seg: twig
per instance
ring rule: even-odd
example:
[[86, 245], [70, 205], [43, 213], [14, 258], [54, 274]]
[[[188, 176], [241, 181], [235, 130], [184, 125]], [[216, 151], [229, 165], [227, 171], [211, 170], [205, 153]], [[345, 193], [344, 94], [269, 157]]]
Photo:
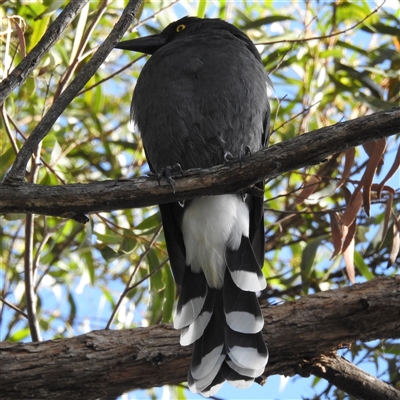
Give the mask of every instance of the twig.
[[279, 126], [276, 129], [275, 127], [271, 133], [271, 134], [277, 131], [291, 121], [297, 118], [297, 117], [306, 113], [313, 107], [320, 103], [320, 100], [310, 105], [309, 107], [305, 108], [300, 112], [296, 114], [289, 119], [284, 122]]
[[19, 308], [2, 297], [0, 297], [0, 301], [23, 316], [28, 319], [28, 315], [23, 311]]
[[7, 135], [14, 151], [17, 155], [18, 151], [18, 147], [16, 142], [13, 136], [12, 137], [11, 128], [8, 119], [6, 110], [5, 109], [4, 103], [0, 105], [0, 113], [2, 117]]
[[385, 4], [386, 0], [384, 0], [382, 4], [380, 5], [374, 10], [360, 21], [354, 25], [348, 28], [341, 31], [340, 31], [326, 35], [300, 39], [288, 39], [284, 40], [272, 41], [257, 43], [257, 45], [268, 45], [282, 43], [290, 43], [303, 42], [315, 40], [328, 39], [334, 36], [337, 36], [352, 30], [363, 23], [366, 20], [371, 16], [377, 12], [378, 12], [381, 7]]
[[40, 329], [36, 313], [36, 295], [34, 291], [34, 276], [35, 274], [33, 268], [33, 244], [34, 222], [34, 218], [33, 214], [27, 214], [25, 228], [25, 242], [24, 265], [24, 278], [25, 286], [26, 306], [31, 337], [33, 342], [41, 341]]
[[[144, 252], [140, 256], [127, 283], [125, 288], [120, 297], [106, 325], [105, 329], [109, 329], [110, 326], [123, 300], [126, 295], [135, 285], [132, 287], [130, 286], [133, 279], [141, 263], [146, 255], [148, 254], [162, 229], [161, 223], [160, 225], [154, 234], [149, 244]], [[146, 280], [149, 277], [145, 277]]]

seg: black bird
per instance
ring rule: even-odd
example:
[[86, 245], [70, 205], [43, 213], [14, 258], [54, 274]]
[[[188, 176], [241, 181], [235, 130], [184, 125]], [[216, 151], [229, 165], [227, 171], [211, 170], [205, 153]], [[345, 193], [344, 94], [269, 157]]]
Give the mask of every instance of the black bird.
[[[169, 25], [159, 34], [121, 42], [115, 47], [152, 55], [145, 65], [137, 81], [131, 107], [131, 115], [140, 131], [150, 169], [155, 173], [169, 176], [169, 170], [178, 163], [182, 169], [211, 167], [225, 162], [229, 158], [239, 158], [249, 153], [255, 153], [267, 145], [269, 133], [270, 109], [267, 96], [267, 86], [271, 84], [263, 68], [260, 55], [249, 37], [234, 26], [222, 20], [185, 17]], [[186, 202], [160, 205], [165, 237], [172, 271], [180, 292], [174, 324], [175, 328], [181, 329], [181, 345], [195, 344], [188, 378], [189, 389], [207, 396], [213, 395], [226, 380], [238, 388], [248, 387], [264, 371], [268, 358], [268, 352], [261, 332], [264, 324], [256, 293], [264, 289], [266, 284], [261, 270], [264, 258], [264, 229], [263, 198], [247, 194], [227, 194], [198, 198]], [[256, 184], [263, 190], [264, 182]]]

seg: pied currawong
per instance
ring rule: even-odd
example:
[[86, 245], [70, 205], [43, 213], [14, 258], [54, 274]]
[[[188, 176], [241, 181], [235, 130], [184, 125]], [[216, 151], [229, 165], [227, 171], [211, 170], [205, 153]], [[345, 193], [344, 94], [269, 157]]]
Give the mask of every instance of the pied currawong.
[[[121, 42], [115, 47], [152, 55], [143, 68], [136, 84], [130, 113], [140, 132], [150, 169], [157, 174], [163, 174], [171, 181], [169, 170], [179, 163], [182, 169], [207, 168], [224, 163], [229, 158], [240, 158], [248, 153], [255, 153], [267, 145], [269, 134], [270, 108], [266, 92], [270, 82], [264, 70], [259, 52], [248, 36], [234, 26], [222, 20], [185, 17], [169, 25], [159, 34]], [[263, 198], [248, 194], [226, 194], [198, 198], [182, 203], [160, 204], [165, 237], [172, 271], [180, 292], [174, 324], [175, 328], [181, 329], [181, 345], [194, 344], [192, 359], [188, 377], [189, 388], [206, 396], [213, 395], [226, 380], [238, 388], [246, 388], [263, 373], [268, 359], [268, 351], [262, 336], [263, 320], [256, 293], [265, 289], [266, 283], [261, 270], [264, 258], [264, 225]], [[262, 190], [265, 183], [260, 181], [257, 185]]]

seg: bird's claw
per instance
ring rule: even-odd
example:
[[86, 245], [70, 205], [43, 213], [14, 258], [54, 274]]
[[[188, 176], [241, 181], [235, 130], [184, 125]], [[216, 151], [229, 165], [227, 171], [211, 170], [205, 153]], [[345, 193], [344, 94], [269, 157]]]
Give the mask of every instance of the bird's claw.
[[244, 151], [242, 150], [241, 149], [236, 157], [231, 154], [230, 152], [226, 152], [224, 155], [224, 159], [226, 163], [231, 162], [237, 161], [238, 160], [240, 164], [241, 165], [243, 157], [246, 156], [251, 156], [252, 154], [250, 147], [247, 144], [244, 148]]
[[252, 154], [250, 147], [247, 145], [245, 147], [244, 156], [251, 156]]
[[235, 158], [230, 152], [226, 152], [224, 155], [224, 161], [227, 163], [231, 161], [234, 161], [235, 159]]
[[172, 176], [175, 170], [178, 170], [183, 177], [183, 171], [181, 166], [178, 162], [172, 166], [163, 167], [158, 173], [151, 172], [147, 175], [151, 176], [155, 176], [157, 180], [159, 185], [161, 185], [161, 178], [165, 178], [171, 187], [174, 194], [175, 194], [175, 184], [174, 180]]

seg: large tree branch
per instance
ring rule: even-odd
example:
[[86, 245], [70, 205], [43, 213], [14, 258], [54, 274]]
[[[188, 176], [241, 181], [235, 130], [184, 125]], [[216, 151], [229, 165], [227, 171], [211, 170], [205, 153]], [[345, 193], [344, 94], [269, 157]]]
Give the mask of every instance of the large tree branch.
[[[122, 331], [95, 331], [74, 338], [24, 344], [0, 343], [0, 395], [2, 399], [40, 398], [65, 399], [93, 399], [108, 395], [118, 395], [130, 390], [185, 382], [192, 348], [179, 346], [179, 333], [168, 324]], [[270, 351], [270, 359], [264, 376], [279, 374], [290, 375], [299, 374], [304, 376], [318, 372], [324, 359], [321, 355], [331, 356], [333, 350], [349, 346], [355, 340], [365, 341], [400, 337], [400, 276], [392, 278], [378, 278], [366, 283], [331, 291], [321, 292], [289, 303], [263, 308], [265, 323], [264, 336]], [[374, 399], [399, 399], [399, 393], [383, 383], [382, 391], [376, 387]], [[333, 363], [325, 362], [324, 366], [334, 369]], [[387, 397], [382, 393], [391, 393], [394, 397]], [[365, 398], [358, 390], [355, 395]]]
[[208, 170], [197, 170], [185, 171], [184, 177], [176, 176], [175, 181], [175, 195], [167, 182], [161, 181], [160, 187], [156, 179], [142, 178], [131, 180], [108, 181], [85, 184], [72, 184], [60, 186], [43, 186], [24, 183], [13, 184], [10, 180], [0, 185], [0, 213], [30, 213], [69, 217], [74, 217], [88, 213], [146, 206], [187, 199], [199, 196], [236, 192], [250, 187], [259, 180], [277, 177], [285, 172], [320, 163], [332, 155], [367, 142], [390, 136], [400, 132], [400, 107], [397, 107], [314, 131], [265, 149], [250, 157], [245, 157], [241, 162], [212, 168]]

